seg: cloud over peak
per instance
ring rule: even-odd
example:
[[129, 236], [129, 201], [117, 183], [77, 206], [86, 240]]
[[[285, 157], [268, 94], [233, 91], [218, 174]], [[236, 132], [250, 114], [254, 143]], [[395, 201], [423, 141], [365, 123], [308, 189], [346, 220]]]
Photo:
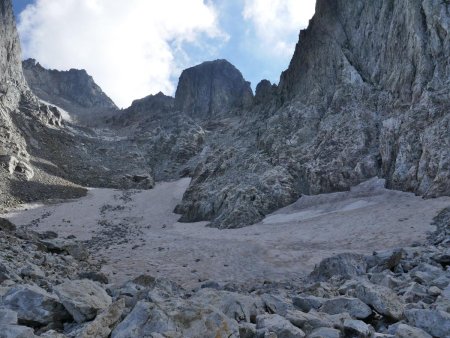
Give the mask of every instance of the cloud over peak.
[[37, 0], [35, 4], [29, 5], [19, 16], [19, 31], [23, 42], [25, 56], [35, 58], [45, 66], [59, 69], [84, 68], [91, 73], [102, 88], [122, 107], [128, 106], [133, 99], [161, 91], [170, 94], [174, 92], [173, 79], [189, 60], [182, 46], [187, 43], [195, 43], [202, 35], [217, 43], [226, 40], [227, 36], [217, 26], [217, 14], [212, 4], [197, 0], [126, 0]]
[[244, 18], [252, 23], [256, 34], [259, 39], [261, 49], [274, 56], [287, 57], [291, 57], [295, 46], [291, 41], [297, 41], [298, 34], [301, 28], [306, 28], [315, 11], [315, 0], [244, 0], [244, 5], [243, 14]]

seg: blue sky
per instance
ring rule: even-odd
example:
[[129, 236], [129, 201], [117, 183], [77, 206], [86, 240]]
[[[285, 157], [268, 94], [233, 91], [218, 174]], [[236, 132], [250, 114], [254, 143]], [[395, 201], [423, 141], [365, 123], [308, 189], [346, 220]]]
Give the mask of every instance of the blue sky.
[[315, 0], [164, 0], [88, 0], [12, 0], [18, 18], [24, 58], [34, 57], [45, 67], [59, 69], [84, 68], [119, 106], [126, 107], [135, 99], [160, 91], [173, 96], [178, 77], [183, 69], [207, 60], [225, 58], [235, 65], [254, 88], [259, 81], [265, 78], [277, 84], [281, 72], [288, 66], [300, 29], [305, 28], [314, 10]]
[[20, 13], [25, 7], [28, 4], [32, 2], [33, 1], [25, 0], [13, 0], [13, 3], [14, 9], [16, 13]]

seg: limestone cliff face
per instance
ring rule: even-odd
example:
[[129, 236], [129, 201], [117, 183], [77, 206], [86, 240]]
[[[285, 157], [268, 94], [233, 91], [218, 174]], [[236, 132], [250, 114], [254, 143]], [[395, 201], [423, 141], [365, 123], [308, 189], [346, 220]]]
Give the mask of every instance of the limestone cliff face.
[[34, 59], [28, 59], [23, 62], [23, 69], [25, 77], [32, 91], [41, 99], [55, 105], [59, 106], [70, 113], [75, 117], [81, 118], [103, 113], [108, 112], [113, 112], [119, 109], [114, 103], [102, 90], [94, 81], [92, 77], [84, 70], [71, 69], [67, 71], [50, 70], [43, 67]]
[[210, 220], [215, 227], [234, 227], [252, 223], [278, 207], [293, 202], [299, 195], [344, 190], [375, 175], [386, 178], [388, 187], [413, 192], [427, 197], [450, 195], [450, 63], [450, 3], [446, 1], [420, 0], [397, 1], [387, 0], [374, 1], [366, 0], [318, 0], [315, 15], [306, 30], [302, 31], [289, 67], [282, 75], [275, 95], [268, 82], [261, 83], [255, 98], [256, 108], [252, 108], [253, 116], [247, 116], [228, 137], [236, 140], [232, 147], [220, 146], [196, 167], [192, 182], [178, 211], [183, 214], [183, 220]]
[[301, 95], [305, 102], [328, 104], [332, 101], [336, 91], [348, 88], [368, 88], [387, 91], [396, 105], [418, 103], [429, 92], [436, 92], [448, 85], [449, 66], [447, 60], [449, 55], [448, 36], [449, 22], [447, 1], [419, 0], [397, 1], [334, 1], [318, 0], [316, 14], [307, 29], [301, 32], [300, 39], [289, 67], [282, 75], [280, 87], [286, 98]]
[[175, 108], [188, 114], [193, 117], [208, 118], [213, 118], [224, 112], [228, 112], [235, 108], [239, 108], [248, 107], [251, 103], [253, 95], [250, 87], [250, 83], [245, 81], [241, 73], [231, 64], [225, 60], [216, 60], [214, 61], [209, 61], [183, 71], [180, 77], [175, 97]]
[[[301, 32], [299, 42], [289, 67], [281, 76], [280, 91], [283, 100], [314, 107], [315, 113], [313, 117], [322, 121], [317, 132], [319, 152], [325, 149], [324, 145], [331, 139], [342, 147], [351, 143], [356, 138], [332, 137], [340, 131], [331, 124], [346, 125], [366, 149], [360, 149], [370, 157], [373, 153], [372, 164], [365, 163], [365, 167], [377, 168], [373, 159], [377, 158], [390, 186], [431, 196], [449, 192], [450, 186], [443, 182], [449, 178], [448, 160], [449, 156], [448, 147], [442, 146], [449, 142], [449, 133], [445, 133], [443, 126], [448, 124], [448, 107], [450, 103], [449, 83], [450, 29], [449, 3], [445, 1], [421, 0], [399, 1], [332, 1], [318, 0], [316, 13], [308, 28]], [[338, 158], [341, 151], [335, 147], [327, 147]], [[355, 161], [355, 156], [346, 156], [344, 162]], [[315, 180], [320, 178], [312, 172]]]
[[26, 87], [22, 72], [20, 56], [21, 55], [19, 38], [16, 29], [14, 16], [13, 14], [11, 1], [2, 0], [0, 3], [0, 85], [0, 97], [2, 104], [12, 108], [17, 105], [17, 104], [20, 99], [20, 94], [24, 89]]
[[20, 57], [21, 53], [19, 40], [16, 28], [11, 1], [0, 1], [0, 166], [0, 189], [3, 193], [6, 189], [3, 178], [9, 175], [18, 174], [23, 172], [25, 178], [32, 176], [32, 171], [27, 163], [29, 156], [26, 150], [26, 144], [25, 140], [20, 132], [17, 128], [11, 115], [12, 112], [18, 108], [20, 101], [27, 91], [26, 83], [23, 76]]
[[[12, 187], [22, 187], [35, 177], [35, 170], [31, 164], [31, 156], [29, 152], [27, 139], [32, 138], [32, 130], [37, 130], [41, 124], [50, 124], [57, 125], [60, 121], [59, 113], [52, 108], [45, 106], [39, 106], [38, 102], [28, 88], [22, 72], [20, 44], [16, 28], [11, 0], [0, 0], [0, 7], [0, 193], [0, 208], [9, 205], [14, 201], [18, 189]], [[28, 186], [28, 193], [32, 193], [32, 187]]]

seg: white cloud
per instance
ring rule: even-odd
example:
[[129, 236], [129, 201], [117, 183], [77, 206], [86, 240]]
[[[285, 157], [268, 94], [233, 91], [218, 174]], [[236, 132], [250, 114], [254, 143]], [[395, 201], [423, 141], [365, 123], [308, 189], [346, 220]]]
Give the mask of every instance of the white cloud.
[[101, 87], [119, 106], [126, 107], [135, 99], [160, 91], [171, 94], [175, 91], [172, 80], [185, 65], [187, 57], [183, 50], [183, 43], [197, 44], [203, 35], [215, 39], [216, 43], [225, 41], [228, 37], [218, 28], [216, 11], [211, 3], [198, 0], [37, 0], [35, 4], [28, 6], [19, 16], [19, 30], [23, 44], [24, 56], [36, 58], [43, 66], [59, 69], [82, 68], [87, 70]]
[[298, 34], [301, 28], [306, 28], [315, 11], [315, 6], [316, 0], [244, 0], [244, 8], [243, 13], [244, 19], [251, 22], [259, 40], [259, 45], [262, 52], [281, 57], [291, 57], [296, 43], [298, 39]]

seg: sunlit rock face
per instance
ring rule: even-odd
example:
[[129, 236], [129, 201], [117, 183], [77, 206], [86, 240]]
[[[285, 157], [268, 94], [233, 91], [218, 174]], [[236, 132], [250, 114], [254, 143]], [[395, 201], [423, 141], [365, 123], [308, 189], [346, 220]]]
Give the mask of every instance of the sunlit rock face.
[[220, 114], [228, 112], [234, 109], [247, 107], [251, 104], [253, 95], [249, 82], [245, 81], [241, 73], [231, 64], [225, 60], [217, 60], [213, 61], [209, 61], [183, 71], [180, 77], [175, 98], [175, 108], [185, 112], [194, 117], [208, 118], [212, 118], [216, 117]]

